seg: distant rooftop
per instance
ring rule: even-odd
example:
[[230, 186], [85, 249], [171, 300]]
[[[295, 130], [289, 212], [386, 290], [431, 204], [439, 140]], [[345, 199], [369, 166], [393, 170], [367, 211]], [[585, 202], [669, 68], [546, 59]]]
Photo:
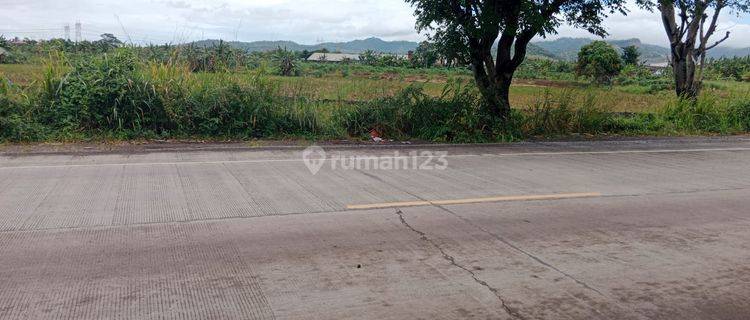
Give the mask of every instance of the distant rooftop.
[[670, 66], [668, 62], [661, 62], [657, 63], [652, 63], [648, 64], [648, 67], [661, 68], [666, 68]]
[[308, 56], [307, 61], [319, 61], [340, 62], [349, 60], [352, 61], [359, 61], [359, 54], [353, 54], [331, 53], [314, 53], [309, 57]]

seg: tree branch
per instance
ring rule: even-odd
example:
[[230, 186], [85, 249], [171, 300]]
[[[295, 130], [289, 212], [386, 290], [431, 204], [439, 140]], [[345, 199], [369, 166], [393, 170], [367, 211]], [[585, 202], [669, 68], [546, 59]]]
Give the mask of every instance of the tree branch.
[[730, 34], [730, 31], [727, 31], [724, 37], [716, 42], [710, 46], [709, 46], [702, 50], [705, 52], [715, 47], [729, 38]]

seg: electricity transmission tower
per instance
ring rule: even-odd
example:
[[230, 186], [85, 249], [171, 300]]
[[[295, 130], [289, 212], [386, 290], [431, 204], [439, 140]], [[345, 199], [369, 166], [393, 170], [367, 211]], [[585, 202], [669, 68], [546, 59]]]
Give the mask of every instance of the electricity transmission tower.
[[70, 41], [70, 31], [71, 29], [69, 24], [67, 24], [64, 26], [65, 38], [68, 41]]
[[76, 43], [82, 41], [82, 25], [80, 21], [77, 21], [75, 25], [75, 31], [76, 33], [75, 38]]

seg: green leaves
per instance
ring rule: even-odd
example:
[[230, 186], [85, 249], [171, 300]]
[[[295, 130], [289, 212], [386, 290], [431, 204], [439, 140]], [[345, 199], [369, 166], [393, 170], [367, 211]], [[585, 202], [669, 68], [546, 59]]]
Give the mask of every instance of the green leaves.
[[622, 67], [622, 61], [616, 49], [604, 41], [595, 41], [582, 47], [578, 55], [576, 73], [581, 76], [585, 76], [593, 78], [596, 83], [603, 84], [609, 84], [614, 76], [618, 75]]

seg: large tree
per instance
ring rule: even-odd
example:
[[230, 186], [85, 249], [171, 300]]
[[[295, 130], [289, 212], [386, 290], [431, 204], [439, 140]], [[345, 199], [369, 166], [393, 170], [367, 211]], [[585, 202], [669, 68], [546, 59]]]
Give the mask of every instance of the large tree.
[[730, 32], [726, 31], [722, 37], [714, 41], [710, 39], [717, 31], [717, 23], [722, 11], [732, 11], [736, 13], [747, 13], [750, 7], [750, 0], [648, 0], [644, 3], [647, 8], [657, 7], [661, 15], [662, 21], [670, 43], [671, 55], [670, 60], [674, 73], [676, 94], [684, 98], [695, 99], [700, 92], [706, 55], [707, 51], [715, 47], [730, 37]]
[[[516, 70], [524, 60], [529, 42], [536, 36], [545, 36], [553, 32], [564, 22], [587, 30], [596, 35], [605, 36], [606, 32], [601, 25], [602, 20], [609, 13], [617, 11], [625, 13], [624, 0], [405, 0], [416, 8], [417, 30], [431, 32], [433, 38], [459, 40], [458, 45], [467, 52], [477, 85], [484, 99], [486, 107], [491, 114], [506, 120], [510, 115], [509, 91], [513, 76]], [[493, 56], [493, 47], [497, 42], [497, 50]]]

